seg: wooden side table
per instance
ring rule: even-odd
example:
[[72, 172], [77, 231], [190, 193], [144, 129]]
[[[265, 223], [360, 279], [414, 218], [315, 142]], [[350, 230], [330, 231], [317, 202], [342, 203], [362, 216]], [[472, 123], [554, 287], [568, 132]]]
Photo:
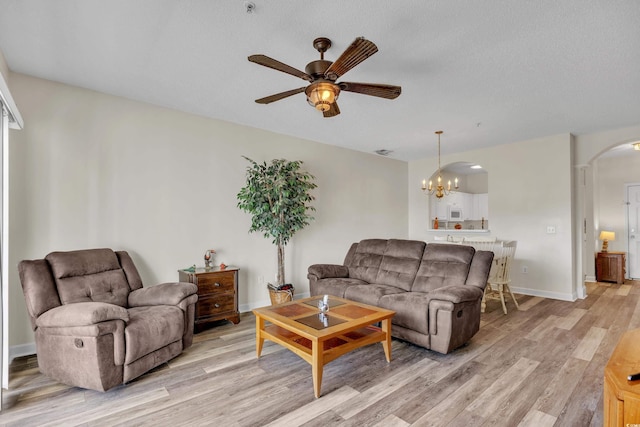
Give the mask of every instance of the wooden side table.
[[614, 350], [605, 368], [604, 375], [604, 417], [603, 422], [604, 426], [619, 426], [640, 425], [640, 381], [627, 381], [628, 374], [640, 373], [640, 328], [624, 333]]
[[198, 268], [194, 271], [184, 270], [178, 270], [179, 276], [179, 281], [193, 283], [198, 286], [198, 300], [196, 306], [194, 330], [197, 334], [207, 327], [213, 322], [226, 319], [236, 324], [240, 321], [238, 306], [238, 268], [231, 267], [221, 270], [217, 267], [207, 269], [203, 268]]
[[596, 278], [599, 283], [604, 281], [613, 282], [620, 284], [624, 283], [625, 278], [626, 252], [598, 252], [596, 259]]

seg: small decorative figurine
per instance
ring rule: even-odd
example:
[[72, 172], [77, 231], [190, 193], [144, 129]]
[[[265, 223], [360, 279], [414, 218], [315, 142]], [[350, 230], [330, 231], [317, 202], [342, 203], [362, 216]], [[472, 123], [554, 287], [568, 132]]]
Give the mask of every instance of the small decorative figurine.
[[225, 270], [227, 266], [226, 264], [222, 263], [219, 265], [219, 269], [221, 270]]
[[216, 253], [215, 250], [207, 250], [204, 255], [204, 259], [205, 269], [209, 269], [212, 267], [213, 263], [213, 255]]
[[433, 227], [434, 229], [438, 229], [439, 227], [439, 222], [437, 217], [436, 216], [434, 222]]

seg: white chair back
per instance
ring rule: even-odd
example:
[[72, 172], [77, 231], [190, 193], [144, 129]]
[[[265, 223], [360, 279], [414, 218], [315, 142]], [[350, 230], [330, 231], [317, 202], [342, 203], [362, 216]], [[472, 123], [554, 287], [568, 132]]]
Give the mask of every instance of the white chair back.
[[499, 284], [510, 283], [510, 269], [517, 245], [517, 241], [504, 241], [494, 247], [494, 259], [488, 282], [488, 283]]
[[496, 244], [497, 239], [495, 237], [491, 238], [473, 238], [465, 237], [461, 243], [465, 245], [473, 246], [477, 250], [489, 251], [493, 251]]

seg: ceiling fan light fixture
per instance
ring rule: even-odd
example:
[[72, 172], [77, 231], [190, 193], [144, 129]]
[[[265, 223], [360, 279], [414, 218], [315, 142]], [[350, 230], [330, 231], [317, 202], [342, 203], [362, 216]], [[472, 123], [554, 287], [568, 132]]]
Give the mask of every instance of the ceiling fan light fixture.
[[314, 40], [313, 46], [320, 54], [320, 59], [306, 64], [305, 72], [262, 54], [250, 55], [248, 60], [259, 65], [292, 75], [308, 82], [308, 86], [282, 92], [254, 100], [259, 104], [268, 104], [300, 93], [305, 92], [308, 103], [321, 112], [324, 118], [334, 117], [340, 114], [340, 109], [336, 101], [341, 91], [356, 93], [388, 99], [395, 99], [401, 94], [401, 87], [386, 84], [343, 82], [336, 83], [337, 79], [378, 51], [377, 46], [372, 42], [361, 37], [356, 38], [352, 44], [334, 61], [324, 60], [324, 54], [331, 45], [331, 40], [325, 37], [319, 37]]
[[321, 81], [310, 84], [305, 90], [308, 103], [320, 111], [324, 112], [329, 110], [331, 106], [338, 98], [340, 90], [338, 86], [330, 82], [324, 81]]

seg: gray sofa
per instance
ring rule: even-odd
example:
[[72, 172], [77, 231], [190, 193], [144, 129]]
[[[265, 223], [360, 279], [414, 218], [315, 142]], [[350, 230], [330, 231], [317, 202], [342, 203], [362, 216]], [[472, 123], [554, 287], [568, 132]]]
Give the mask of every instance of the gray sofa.
[[328, 294], [396, 311], [393, 321], [392, 336], [399, 338], [438, 352], [445, 354], [466, 343], [479, 330], [482, 300], [493, 258], [493, 252], [477, 251], [471, 246], [431, 243], [411, 240], [383, 239], [368, 239], [352, 244], [342, 265], [316, 264], [308, 268], [311, 295]]
[[127, 252], [108, 249], [89, 249], [69, 252], [52, 252], [43, 259], [20, 261], [19, 271], [27, 308], [35, 335], [38, 363], [42, 373], [65, 384], [102, 391], [127, 382], [175, 357], [192, 344], [197, 286], [190, 283], [166, 283], [144, 288], [136, 267]]

